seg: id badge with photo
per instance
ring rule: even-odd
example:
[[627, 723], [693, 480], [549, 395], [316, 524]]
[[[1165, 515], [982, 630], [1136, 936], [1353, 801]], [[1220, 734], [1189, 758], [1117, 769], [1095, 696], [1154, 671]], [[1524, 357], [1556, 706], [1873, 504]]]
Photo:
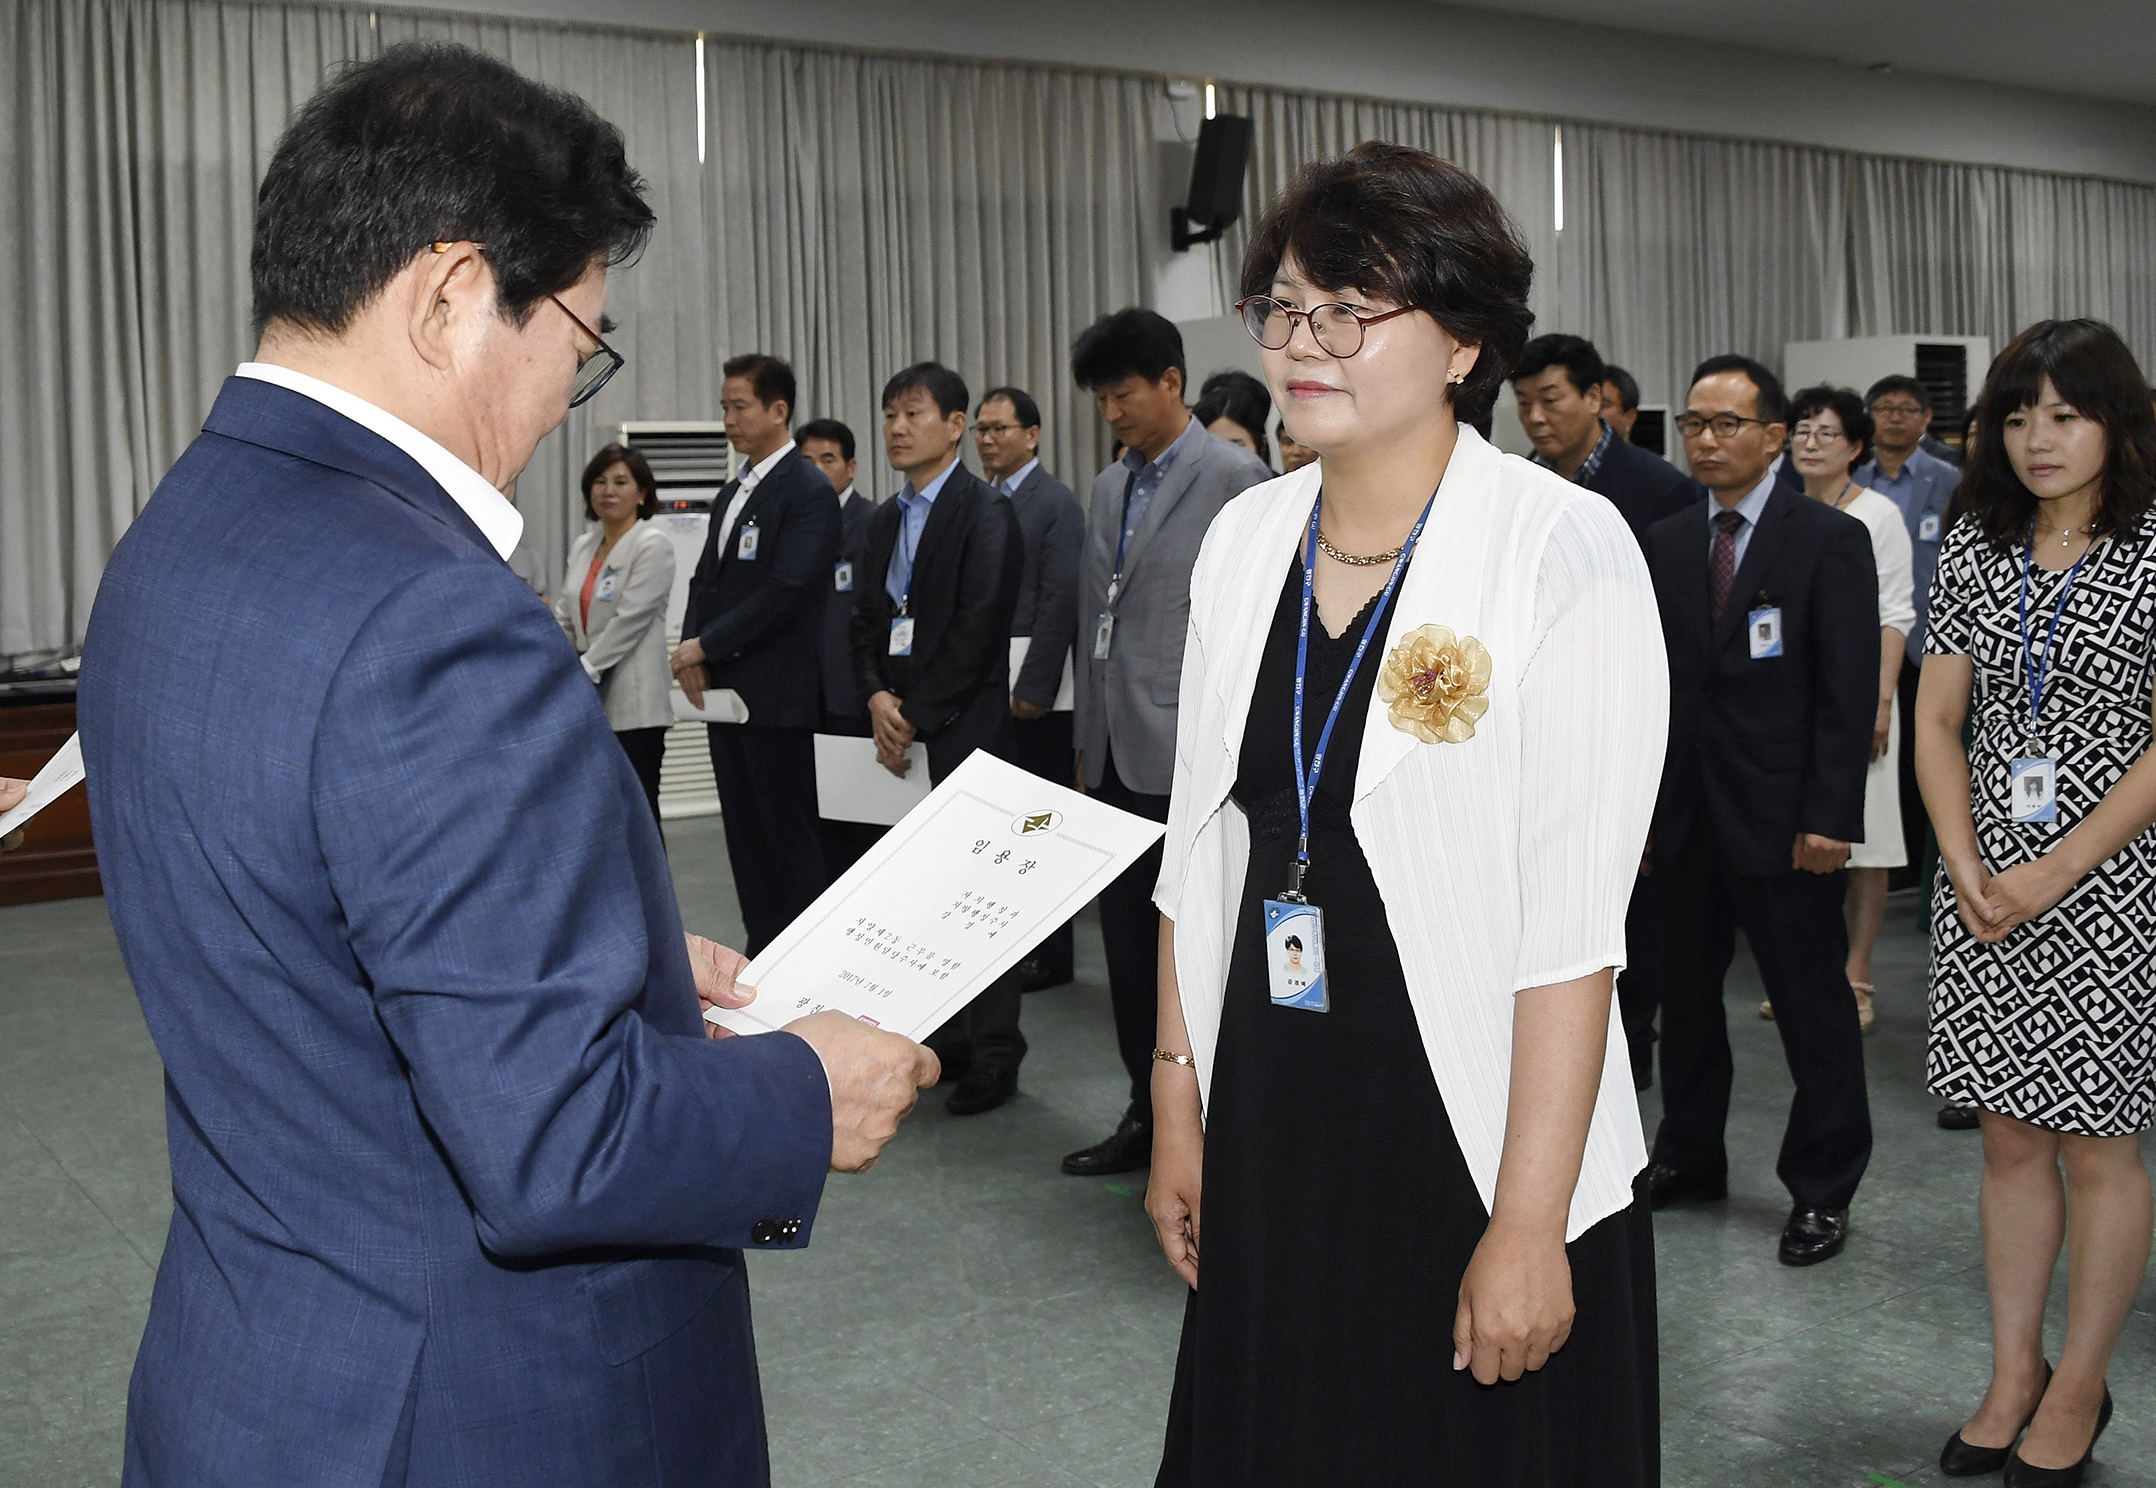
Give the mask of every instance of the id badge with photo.
[[1924, 513], [1920, 518], [1916, 535], [1918, 541], [1929, 542], [1939, 542], [1941, 531], [1941, 518], [1939, 513]]
[[1747, 620], [1747, 635], [1751, 660], [1777, 658], [1783, 656], [1782, 635], [1782, 613], [1778, 606], [1766, 606], [1750, 610]]
[[2047, 823], [2056, 821], [2056, 761], [2047, 757], [2025, 757], [2013, 760], [2010, 765], [2010, 795], [2011, 817], [2014, 822]]
[[841, 560], [834, 565], [834, 591], [840, 593], [851, 593], [853, 589], [853, 566], [851, 561]]
[[890, 630], [888, 654], [895, 657], [910, 657], [914, 641], [915, 617], [894, 617], [890, 623]]
[[1093, 660], [1104, 661], [1109, 658], [1115, 619], [1113, 613], [1103, 613], [1098, 617], [1093, 648]]
[[615, 595], [618, 575], [611, 569], [603, 573], [593, 595], [594, 602], [611, 601]]
[[753, 561], [757, 555], [760, 535], [758, 525], [752, 522], [740, 528], [737, 546], [737, 558], [743, 561]]
[[1330, 1010], [1324, 969], [1323, 910], [1309, 903], [1268, 899], [1263, 906], [1270, 999], [1274, 1006], [1322, 1012]]

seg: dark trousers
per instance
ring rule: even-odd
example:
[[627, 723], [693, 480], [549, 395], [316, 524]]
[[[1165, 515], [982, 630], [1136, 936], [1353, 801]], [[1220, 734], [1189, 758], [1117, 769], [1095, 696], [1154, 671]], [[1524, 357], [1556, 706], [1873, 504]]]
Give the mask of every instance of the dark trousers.
[[945, 1065], [947, 1075], [961, 1075], [969, 1068], [1017, 1069], [1029, 1047], [1019, 1027], [1022, 1004], [1022, 979], [1015, 969], [1008, 971], [923, 1041]]
[[812, 729], [715, 724], [707, 726], [714, 772], [725, 828], [729, 859], [746, 930], [746, 955], [755, 956], [827, 887], [816, 804]]
[[654, 727], [617, 731], [615, 735], [643, 787], [655, 819], [659, 821], [659, 798], [662, 764], [668, 727]]
[[[993, 752], [1006, 761], [1060, 786], [1071, 787], [1074, 779], [1073, 716], [1070, 712], [1052, 712], [1037, 720], [1008, 719]], [[1070, 980], [1074, 969], [1074, 921], [1066, 921], [1030, 952], [1030, 956], [1050, 983]]]
[[1690, 1175], [1713, 1176], [1727, 1172], [1724, 1134], [1733, 1074], [1723, 994], [1724, 977], [1734, 955], [1734, 931], [1741, 925], [1761, 972], [1795, 1088], [1776, 1171], [1798, 1205], [1846, 1208], [1868, 1163], [1872, 1143], [1861, 1032], [1845, 969], [1847, 937], [1843, 914], [1843, 874], [1822, 875], [1793, 871], [1766, 877], [1738, 876], [1726, 870], [1711, 827], [1702, 823], [1673, 860], [1657, 859], [1655, 878], [1664, 952], [1660, 1057], [1664, 1114], [1654, 1142], [1654, 1159]]
[[[889, 828], [881, 825], [819, 818], [827, 883], [835, 882], [877, 842]], [[870, 738], [873, 730], [866, 714], [848, 715], [826, 713], [819, 732], [829, 735]]]
[[1661, 997], [1661, 928], [1657, 919], [1656, 876], [1650, 875], [1636, 879], [1626, 914], [1626, 965], [1617, 977], [1616, 989], [1622, 1026], [1626, 1036], [1635, 1084], [1644, 1087], [1653, 1070], [1656, 1017]]
[[[1162, 867], [1163, 847], [1158, 842], [1100, 892], [1099, 913], [1119, 1050], [1131, 1080], [1130, 1114], [1148, 1126], [1152, 1118], [1151, 1086], [1152, 1050], [1157, 1046], [1159, 913], [1152, 898]], [[1111, 752], [1104, 762], [1102, 784], [1092, 793], [1107, 804], [1164, 823], [1168, 818], [1170, 796], [1133, 792], [1119, 779]]]

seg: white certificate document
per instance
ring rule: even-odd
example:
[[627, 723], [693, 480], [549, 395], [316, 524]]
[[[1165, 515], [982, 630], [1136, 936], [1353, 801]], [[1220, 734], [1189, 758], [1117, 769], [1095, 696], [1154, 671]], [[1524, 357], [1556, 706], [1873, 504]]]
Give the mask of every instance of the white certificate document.
[[925, 744], [915, 743], [905, 753], [911, 767], [903, 777], [893, 774], [878, 761], [874, 739], [853, 736], [816, 734], [813, 743], [819, 815], [824, 819], [889, 826], [897, 823], [930, 794], [930, 771]]
[[15, 807], [0, 815], [0, 837], [5, 837], [24, 825], [54, 800], [84, 778], [84, 769], [78, 735], [72, 735], [32, 780], [26, 798]]
[[765, 1033], [812, 1013], [832, 1008], [915, 1039], [926, 1036], [1003, 974], [1164, 834], [1163, 825], [1101, 803], [977, 750], [756, 958], [739, 978], [758, 993], [745, 1010], [707, 1009], [706, 1019], [739, 1034]]

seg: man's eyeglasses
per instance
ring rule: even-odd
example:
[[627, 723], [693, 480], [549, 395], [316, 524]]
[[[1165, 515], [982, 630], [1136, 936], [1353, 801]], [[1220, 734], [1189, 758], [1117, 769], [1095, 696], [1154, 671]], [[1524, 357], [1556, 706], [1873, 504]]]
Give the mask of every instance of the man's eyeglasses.
[[[547, 292], [545, 297], [551, 301], [593, 342], [596, 349], [592, 353], [580, 355], [568, 405], [573, 408], [591, 399], [623, 365], [626, 359], [605, 341], [598, 331], [585, 324], [555, 293]], [[451, 242], [437, 241], [430, 246], [439, 255], [455, 245]], [[473, 248], [483, 254], [487, 252], [486, 243], [473, 243]]]
[[1022, 426], [1014, 423], [998, 423], [982, 422], [975, 425], [976, 434], [999, 437], [1021, 433]]
[[1332, 357], [1343, 359], [1354, 356], [1363, 346], [1366, 327], [1412, 312], [1420, 307], [1407, 306], [1374, 315], [1364, 315], [1343, 302], [1321, 304], [1304, 311], [1267, 296], [1253, 296], [1238, 302], [1236, 306], [1250, 335], [1266, 350], [1282, 350], [1292, 341], [1297, 318], [1306, 321], [1318, 346]]
[[1925, 407], [1912, 403], [1904, 402], [1888, 403], [1883, 402], [1870, 405], [1870, 411], [1875, 418], [1919, 418], [1928, 411]]
[[1698, 437], [1703, 431], [1711, 429], [1717, 439], [1725, 440], [1735, 437], [1744, 424], [1758, 424], [1763, 426], [1776, 421], [1742, 416], [1726, 412], [1707, 417], [1690, 412], [1676, 416], [1673, 423], [1682, 436], [1689, 439]]

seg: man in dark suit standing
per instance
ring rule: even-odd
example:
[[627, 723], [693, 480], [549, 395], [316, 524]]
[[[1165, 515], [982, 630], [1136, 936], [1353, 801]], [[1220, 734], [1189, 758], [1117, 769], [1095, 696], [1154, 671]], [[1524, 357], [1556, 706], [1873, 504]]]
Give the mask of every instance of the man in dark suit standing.
[[[879, 506], [870, 520], [866, 567], [850, 625], [857, 688], [868, 708], [879, 760], [897, 775], [907, 772], [906, 749], [917, 739], [925, 744], [932, 779], [939, 782], [975, 750], [993, 745], [1008, 718], [1010, 630], [1023, 563], [1020, 529], [1009, 498], [968, 472], [959, 459], [967, 423], [968, 389], [955, 371], [926, 361], [895, 374], [883, 393], [885, 452], [906, 483], [893, 501]], [[926, 1040], [959, 1083], [945, 1105], [960, 1116], [994, 1109], [1014, 1094], [1026, 1043], [1019, 1029], [1021, 982], [1014, 968]]]
[[[823, 710], [820, 733], [865, 738], [871, 735], [868, 713], [856, 686], [851, 653], [850, 628], [854, 598], [866, 567], [868, 528], [876, 503], [856, 489], [857, 443], [851, 428], [834, 418], [820, 418], [803, 425], [797, 434], [801, 456], [822, 472], [836, 493], [841, 523], [839, 551], [824, 600], [821, 646]], [[834, 882], [876, 842], [883, 829], [864, 823], [826, 819], [820, 820], [826, 877]]]
[[826, 888], [816, 797], [813, 736], [823, 713], [820, 659], [824, 596], [839, 557], [840, 518], [828, 480], [800, 455], [788, 431], [796, 383], [790, 366], [775, 357], [748, 353], [725, 362], [722, 401], [728, 436], [749, 466], [715, 498], [706, 544], [693, 574], [673, 669], [690, 701], [700, 706], [707, 688], [731, 688], [747, 708], [747, 722], [710, 723], [707, 729], [733, 875], [752, 958]]
[[1672, 673], [1668, 755], [1649, 840], [1664, 946], [1662, 1057], [1664, 1110], [1647, 1175], [1653, 1204], [1726, 1195], [1724, 1128], [1733, 1079], [1722, 987], [1741, 925], [1761, 971], [1796, 1089], [1776, 1170], [1794, 1203], [1779, 1244], [1783, 1263], [1806, 1266], [1841, 1252], [1850, 1201], [1869, 1160], [1871, 1132], [1856, 1004], [1846, 978], [1841, 873], [1851, 841], [1862, 839], [1864, 785], [1876, 708], [1878, 634], [1875, 565], [1864, 524], [1821, 503], [1776, 489], [1770, 465], [1786, 441], [1786, 402], [1777, 378], [1754, 361], [1727, 355], [1701, 364], [1678, 422], [1692, 467], [1713, 497], [1652, 527], [1646, 544]]
[[[1002, 757], [1059, 785], [1074, 781], [1071, 702], [1058, 699], [1068, 684], [1072, 649], [1078, 625], [1078, 591], [1085, 516], [1073, 493], [1040, 463], [1041, 416], [1036, 401], [1024, 390], [1005, 386], [984, 394], [976, 411], [975, 436], [985, 479], [1010, 498], [1020, 529], [1025, 553], [1011, 633], [1014, 660], [1009, 720], [997, 748]], [[1067, 921], [1019, 965], [1024, 990], [1033, 991], [1070, 982], [1074, 972], [1074, 927]], [[1026, 642], [1021, 663], [1017, 642]]]
[[[1644, 547], [1646, 533], [1656, 522], [1700, 501], [1701, 489], [1668, 462], [1630, 443], [1610, 420], [1610, 370], [1592, 343], [1574, 335], [1550, 334], [1529, 341], [1512, 375], [1518, 417], [1535, 448], [1534, 461], [1608, 498]], [[1655, 1011], [1658, 1003], [1660, 937], [1653, 932], [1651, 900], [1654, 886], [1644, 866], [1627, 915], [1627, 964], [1618, 976], [1617, 991], [1636, 1086], [1644, 1090], [1652, 1080]]]

